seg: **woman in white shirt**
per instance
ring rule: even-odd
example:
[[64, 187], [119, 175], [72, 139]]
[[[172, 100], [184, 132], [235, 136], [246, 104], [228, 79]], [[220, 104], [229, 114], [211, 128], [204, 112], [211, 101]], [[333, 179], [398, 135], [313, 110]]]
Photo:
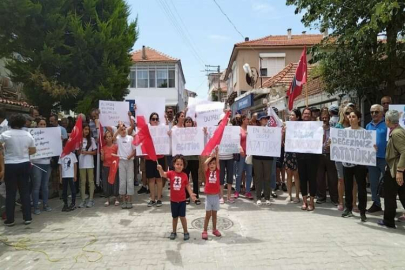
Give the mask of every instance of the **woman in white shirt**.
[[[31, 173], [32, 187], [32, 197], [34, 210], [34, 214], [38, 215], [41, 212], [38, 205], [39, 198], [39, 194], [40, 190], [42, 191], [43, 209], [45, 211], [52, 211], [48, 204], [48, 198], [49, 192], [48, 188], [49, 180], [51, 173], [52, 169], [50, 163], [51, 158], [41, 158], [39, 159], [33, 159], [32, 161], [33, 165]], [[37, 128], [46, 128], [46, 120], [43, 118], [36, 118]]]
[[30, 162], [29, 155], [32, 155], [36, 153], [35, 142], [33, 137], [27, 132], [21, 129], [25, 124], [25, 117], [20, 114], [15, 114], [10, 117], [9, 122], [11, 129], [4, 132], [0, 135], [0, 143], [4, 143], [5, 157], [5, 178], [4, 176], [6, 187], [6, 214], [7, 218], [4, 224], [7, 226], [14, 226], [14, 221], [15, 201], [17, 189], [18, 188], [21, 197], [24, 223], [27, 225], [32, 222], [29, 189], [29, 184]]

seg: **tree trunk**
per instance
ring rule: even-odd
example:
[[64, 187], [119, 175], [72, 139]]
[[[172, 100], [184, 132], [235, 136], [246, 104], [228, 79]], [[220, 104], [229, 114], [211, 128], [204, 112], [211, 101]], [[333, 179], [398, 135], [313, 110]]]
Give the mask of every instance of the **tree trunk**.
[[387, 48], [386, 50], [387, 54], [388, 72], [389, 70], [388, 76], [386, 82], [386, 88], [384, 92], [385, 95], [391, 96], [394, 104], [399, 101], [399, 96], [396, 91], [397, 86], [395, 84], [398, 65], [397, 64], [397, 57], [396, 53], [397, 39], [398, 32], [397, 28], [395, 24], [395, 18], [387, 28]]

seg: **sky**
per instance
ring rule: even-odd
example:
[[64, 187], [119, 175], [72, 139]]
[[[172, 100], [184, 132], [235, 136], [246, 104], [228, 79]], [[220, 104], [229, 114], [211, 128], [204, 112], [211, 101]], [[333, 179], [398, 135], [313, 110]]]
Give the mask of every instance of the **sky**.
[[238, 32], [221, 12], [214, 0], [126, 0], [130, 8], [131, 14], [129, 20], [133, 22], [138, 16], [139, 37], [132, 49], [139, 50], [143, 45], [151, 47], [170, 56], [181, 60], [186, 82], [186, 89], [196, 92], [200, 98], [206, 98], [208, 90], [208, 82], [204, 65], [220, 65], [221, 71], [227, 67], [234, 44], [243, 41], [245, 36], [251, 40], [271, 35], [287, 35], [287, 28], [292, 28], [292, 34], [301, 34], [303, 30], [309, 33], [319, 33], [318, 29], [305, 28], [301, 21], [301, 15], [294, 15], [295, 6], [286, 6], [285, 0], [216, 0], [226, 14], [236, 27]]

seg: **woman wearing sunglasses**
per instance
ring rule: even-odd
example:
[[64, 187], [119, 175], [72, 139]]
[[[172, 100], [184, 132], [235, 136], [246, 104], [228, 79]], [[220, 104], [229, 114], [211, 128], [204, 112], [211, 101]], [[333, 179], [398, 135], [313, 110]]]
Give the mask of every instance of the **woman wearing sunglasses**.
[[[149, 156], [145, 156], [146, 178], [147, 176], [149, 186], [150, 196], [150, 200], [147, 204], [148, 208], [154, 206], [158, 207], [162, 206], [162, 200], [161, 202], [163, 186], [163, 181], [157, 168], [157, 162], [152, 160], [151, 160]], [[158, 126], [160, 123], [159, 119], [159, 115], [154, 111], [150, 116], [149, 121], [150, 126]], [[159, 165], [164, 166], [165, 160], [163, 155], [157, 155]]]

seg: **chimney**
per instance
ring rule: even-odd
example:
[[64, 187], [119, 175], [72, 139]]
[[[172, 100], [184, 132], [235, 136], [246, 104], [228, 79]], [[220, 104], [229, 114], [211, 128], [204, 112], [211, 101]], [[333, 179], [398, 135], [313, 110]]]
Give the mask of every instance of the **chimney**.
[[302, 35], [305, 35], [306, 33], [306, 31], [302, 31]]
[[323, 32], [324, 33], [322, 33], [324, 38], [328, 36], [328, 30], [326, 27]]
[[145, 46], [142, 46], [142, 59], [145, 60], [146, 60], [146, 53]]
[[245, 42], [248, 41], [249, 41], [249, 37], [245, 37]]
[[287, 28], [288, 40], [291, 40], [292, 37], [291, 36], [292, 29], [290, 27], [288, 30]]

